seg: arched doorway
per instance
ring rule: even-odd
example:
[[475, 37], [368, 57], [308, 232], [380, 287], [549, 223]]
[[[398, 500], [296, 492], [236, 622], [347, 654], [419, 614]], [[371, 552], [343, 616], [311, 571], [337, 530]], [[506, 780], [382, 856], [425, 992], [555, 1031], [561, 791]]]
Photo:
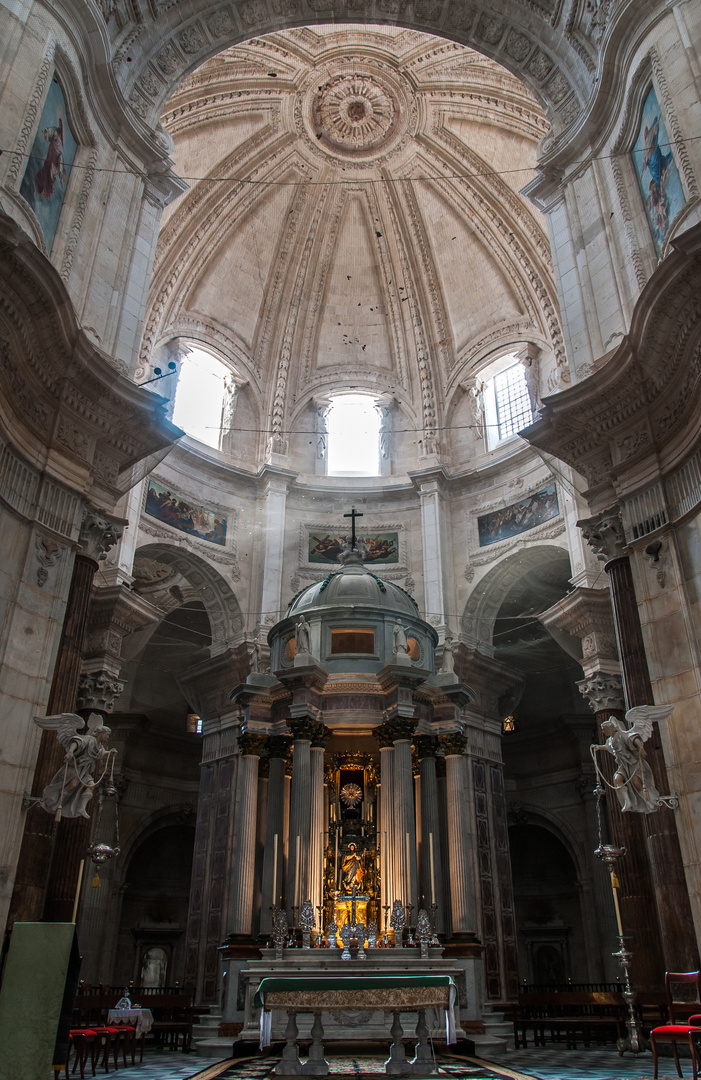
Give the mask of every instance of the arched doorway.
[[542, 986], [587, 981], [588, 975], [581, 903], [581, 891], [574, 860], [563, 842], [548, 829], [533, 823], [514, 823], [509, 830], [514, 897], [519, 946], [519, 964], [521, 980]]
[[151, 950], [161, 950], [163, 961], [161, 985], [172, 985], [183, 980], [184, 962], [184, 945], [188, 906], [195, 830], [193, 825], [175, 822], [164, 826], [153, 832], [137, 846], [128, 864], [122, 889], [123, 898], [120, 918], [114, 976], [115, 984], [141, 983], [147, 954]]

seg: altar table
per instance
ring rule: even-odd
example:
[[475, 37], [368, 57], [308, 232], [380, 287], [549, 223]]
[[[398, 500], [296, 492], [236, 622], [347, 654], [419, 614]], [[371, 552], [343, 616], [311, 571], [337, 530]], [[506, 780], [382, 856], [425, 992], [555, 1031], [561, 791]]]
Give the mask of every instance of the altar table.
[[136, 1030], [136, 1037], [138, 1038], [146, 1034], [151, 1030], [154, 1020], [153, 1015], [151, 1010], [147, 1008], [119, 1008], [109, 1009], [107, 1023], [116, 1025], [125, 1024], [133, 1025]]
[[[418, 1012], [416, 1057], [411, 1064], [415, 1072], [427, 1075], [436, 1074], [435, 1064], [428, 1045], [428, 1029], [425, 1016], [426, 1008], [441, 1008], [445, 1010], [447, 1043], [456, 1042], [454, 1011], [456, 988], [453, 978], [446, 975], [341, 976], [333, 974], [328, 976], [296, 976], [263, 978], [253, 1001], [261, 1009], [260, 1026], [260, 1049], [270, 1045], [272, 1009], [285, 1009], [289, 1015], [285, 1033], [286, 1044], [281, 1061], [275, 1071], [277, 1075], [327, 1075], [328, 1067], [323, 1051], [321, 1014], [325, 1011], [374, 1008], [392, 1012], [394, 1017], [391, 1033], [394, 1039], [385, 1068], [388, 1075], [399, 1075], [406, 1072], [409, 1065], [403, 1048], [400, 1012]], [[297, 1045], [298, 1030], [295, 1015], [300, 1012], [313, 1012], [312, 1041], [307, 1062], [301, 1062]]]

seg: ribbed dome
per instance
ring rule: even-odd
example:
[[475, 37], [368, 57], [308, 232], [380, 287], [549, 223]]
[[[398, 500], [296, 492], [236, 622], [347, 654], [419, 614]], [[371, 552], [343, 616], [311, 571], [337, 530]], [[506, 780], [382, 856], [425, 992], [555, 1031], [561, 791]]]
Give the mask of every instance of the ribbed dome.
[[328, 577], [305, 588], [293, 598], [286, 611], [286, 617], [316, 609], [342, 606], [346, 608], [363, 607], [416, 617], [418, 612], [418, 605], [405, 590], [391, 582], [384, 581], [361, 565], [344, 565], [333, 571]]

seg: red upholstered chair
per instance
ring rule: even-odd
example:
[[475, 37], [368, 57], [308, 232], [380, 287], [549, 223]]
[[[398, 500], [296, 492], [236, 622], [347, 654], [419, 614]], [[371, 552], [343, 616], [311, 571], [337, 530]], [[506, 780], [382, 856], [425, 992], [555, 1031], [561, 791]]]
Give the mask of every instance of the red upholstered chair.
[[693, 1080], [698, 1080], [697, 1054], [701, 1046], [701, 1026], [697, 1026], [692, 1022], [696, 1020], [701, 1022], [699, 992], [700, 971], [682, 973], [666, 972], [665, 977], [665, 984], [669, 1017], [666, 1025], [655, 1028], [649, 1033], [654, 1062], [654, 1078], [658, 1077], [658, 1064], [657, 1047], [660, 1042], [671, 1042], [678, 1076], [682, 1077], [677, 1048], [677, 1042], [687, 1043], [690, 1049], [693, 1071]]

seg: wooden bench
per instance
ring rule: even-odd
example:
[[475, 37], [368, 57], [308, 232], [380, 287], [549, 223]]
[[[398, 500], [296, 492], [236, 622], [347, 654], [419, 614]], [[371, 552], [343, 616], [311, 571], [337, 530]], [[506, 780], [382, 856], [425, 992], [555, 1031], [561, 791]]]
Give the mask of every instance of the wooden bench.
[[551, 993], [520, 993], [518, 1004], [507, 1010], [513, 1022], [516, 1049], [528, 1047], [528, 1031], [533, 1032], [533, 1046], [545, 1046], [547, 1031], [552, 1042], [560, 1042], [564, 1036], [567, 1047], [575, 1049], [579, 1040], [588, 1047], [593, 1039], [598, 1042], [610, 1041], [624, 1035], [627, 1009], [622, 993], [610, 991], [560, 991]]

